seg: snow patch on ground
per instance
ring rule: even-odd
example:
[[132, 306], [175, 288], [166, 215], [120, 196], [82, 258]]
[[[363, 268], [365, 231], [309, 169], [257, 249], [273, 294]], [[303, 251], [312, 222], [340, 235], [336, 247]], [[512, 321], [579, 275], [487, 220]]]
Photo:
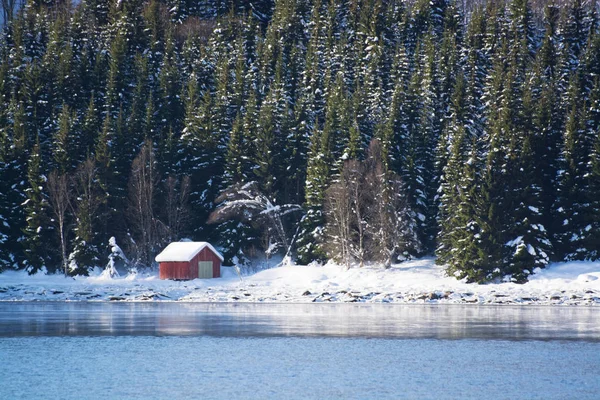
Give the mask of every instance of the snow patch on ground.
[[434, 258], [425, 258], [401, 263], [387, 269], [377, 267], [345, 268], [334, 264], [302, 266], [292, 265], [269, 269], [240, 278], [233, 268], [223, 267], [221, 279], [198, 279], [190, 281], [167, 281], [158, 279], [157, 274], [138, 274], [115, 278], [106, 278], [99, 269], [89, 277], [66, 278], [60, 275], [39, 275], [29, 276], [23, 272], [8, 271], [0, 275], [0, 301], [179, 301], [202, 302], [374, 302], [387, 303], [516, 304], [600, 305], [600, 262], [573, 262], [553, 264], [531, 276], [528, 283], [521, 285], [509, 282], [481, 285], [471, 284], [446, 276], [443, 267], [436, 265]]

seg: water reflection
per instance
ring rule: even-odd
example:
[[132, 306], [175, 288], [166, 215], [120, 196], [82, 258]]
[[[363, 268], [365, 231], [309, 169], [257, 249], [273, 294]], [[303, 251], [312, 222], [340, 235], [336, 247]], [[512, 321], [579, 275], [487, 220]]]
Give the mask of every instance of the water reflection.
[[0, 303], [0, 337], [21, 336], [72, 336], [129, 335], [162, 336], [180, 335], [241, 336], [300, 336], [461, 339], [465, 338], [521, 340], [527, 339], [544, 340], [552, 339], [600, 341], [600, 308], [585, 307], [501, 306], [418, 305], [286, 304], [157, 303]]

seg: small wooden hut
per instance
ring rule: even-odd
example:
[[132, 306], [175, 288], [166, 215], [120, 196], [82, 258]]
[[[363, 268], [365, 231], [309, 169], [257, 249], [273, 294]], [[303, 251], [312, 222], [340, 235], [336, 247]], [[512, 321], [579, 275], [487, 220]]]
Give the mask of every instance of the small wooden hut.
[[159, 279], [188, 280], [199, 278], [203, 279], [208, 278], [216, 278], [220, 277], [220, 268], [223, 261], [223, 257], [209, 242], [175, 242], [168, 245], [155, 259], [159, 264]]

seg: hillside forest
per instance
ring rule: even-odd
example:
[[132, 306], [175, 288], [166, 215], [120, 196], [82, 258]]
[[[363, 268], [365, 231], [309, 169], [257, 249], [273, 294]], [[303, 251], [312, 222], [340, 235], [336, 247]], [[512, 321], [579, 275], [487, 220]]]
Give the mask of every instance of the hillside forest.
[[116, 242], [122, 247], [132, 268], [152, 267], [154, 257], [169, 242], [184, 239], [211, 241], [221, 249], [228, 262], [251, 268], [256, 259], [287, 256], [302, 264], [332, 260], [344, 265], [380, 265], [384, 267], [411, 258], [434, 254], [450, 275], [475, 283], [502, 279], [524, 283], [529, 275], [553, 261], [600, 259], [600, 24], [597, 1], [459, 0], [256, 0], [84, 0], [80, 1], [30, 0], [8, 13], [3, 0], [4, 23], [0, 37], [0, 270], [17, 269], [86, 275], [95, 267], [103, 267]]

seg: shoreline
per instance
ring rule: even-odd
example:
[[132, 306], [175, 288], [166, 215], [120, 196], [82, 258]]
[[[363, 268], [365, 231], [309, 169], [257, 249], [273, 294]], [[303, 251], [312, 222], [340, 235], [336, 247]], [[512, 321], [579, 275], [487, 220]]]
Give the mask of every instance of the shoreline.
[[521, 306], [600, 307], [600, 291], [588, 290], [582, 293], [567, 291], [559, 295], [551, 294], [516, 296], [507, 293], [497, 292], [486, 295], [469, 292], [463, 293], [437, 290], [420, 292], [364, 293], [343, 290], [336, 292], [311, 292], [307, 290], [301, 294], [280, 292], [273, 294], [266, 294], [261, 291], [253, 293], [252, 289], [240, 288], [236, 290], [201, 290], [195, 289], [178, 296], [170, 291], [160, 291], [150, 288], [139, 287], [128, 290], [100, 286], [91, 291], [66, 291], [55, 289], [32, 291], [30, 286], [7, 288], [0, 286], [0, 303], [43, 302], [53, 303], [68, 302], [113, 303], [188, 303], [233, 304], [340, 304], [373, 305], [371, 304], [416, 305]]
[[121, 302], [264, 303], [282, 304], [293, 303], [414, 304], [508, 305], [587, 306], [600, 306], [600, 262], [557, 263], [537, 272], [525, 285], [508, 282], [484, 284], [472, 284], [446, 276], [444, 269], [436, 264], [432, 257], [398, 263], [389, 269], [370, 267], [346, 269], [334, 264], [305, 266], [293, 265], [268, 269], [240, 278], [232, 268], [223, 267], [221, 278], [184, 281], [159, 280], [156, 272], [115, 278], [103, 278], [99, 269], [90, 277], [65, 278], [61, 275], [28, 275], [24, 272], [6, 271], [0, 275], [0, 302], [40, 301], [61, 302], [68, 301]]

